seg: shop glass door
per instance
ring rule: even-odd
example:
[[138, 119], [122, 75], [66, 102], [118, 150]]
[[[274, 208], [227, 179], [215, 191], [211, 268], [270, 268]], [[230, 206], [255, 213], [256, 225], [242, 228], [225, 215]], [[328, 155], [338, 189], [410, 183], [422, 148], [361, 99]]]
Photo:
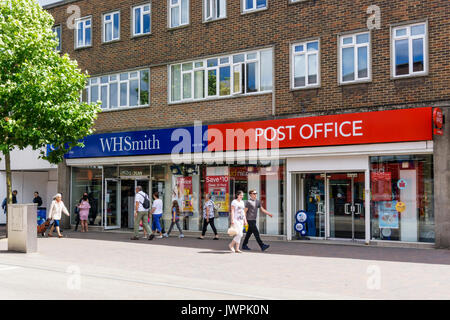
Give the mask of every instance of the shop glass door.
[[303, 195], [304, 203], [303, 207], [306, 212], [307, 217], [306, 224], [306, 235], [309, 237], [326, 238], [326, 231], [325, 196], [325, 178], [323, 174], [317, 173], [303, 174]]
[[120, 180], [116, 179], [105, 179], [105, 184], [104, 215], [104, 223], [105, 229], [116, 229], [121, 227], [121, 217], [120, 194]]
[[327, 211], [329, 223], [329, 238], [350, 239], [352, 240], [365, 238], [364, 191], [364, 173], [329, 173], [327, 176], [327, 199], [328, 206]]

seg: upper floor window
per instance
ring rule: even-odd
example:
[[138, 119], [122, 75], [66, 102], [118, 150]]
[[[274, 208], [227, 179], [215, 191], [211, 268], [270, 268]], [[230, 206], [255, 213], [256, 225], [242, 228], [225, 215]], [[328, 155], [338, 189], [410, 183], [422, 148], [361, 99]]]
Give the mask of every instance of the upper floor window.
[[91, 45], [91, 17], [87, 17], [89, 18], [82, 18], [76, 21], [76, 30], [75, 28], [76, 36], [75, 35], [76, 42], [76, 48], [86, 47]]
[[416, 75], [426, 74], [428, 66], [427, 65], [427, 23], [420, 23], [411, 25], [397, 27], [392, 29], [393, 49], [393, 73], [394, 77], [400, 77]]
[[291, 65], [293, 69], [291, 72], [292, 77], [291, 81], [292, 85], [292, 88], [302, 88], [312, 86], [318, 86], [320, 82], [319, 71], [319, 43], [318, 39], [313, 41], [298, 43], [292, 45], [292, 60]]
[[151, 3], [139, 6], [133, 8], [133, 35], [135, 36], [139, 35], [148, 34], [151, 32]]
[[172, 28], [184, 25], [189, 24], [189, 0], [168, 0], [169, 2], [169, 24], [171, 28]]
[[259, 92], [270, 92], [272, 89], [272, 75], [273, 53], [271, 48], [262, 50], [245, 53], [223, 56], [179, 64], [170, 65], [170, 80], [171, 86], [169, 94], [171, 102], [198, 100], [209, 98], [216, 98], [229, 96], [237, 94], [249, 94]]
[[82, 96], [83, 101], [90, 103], [101, 101], [101, 105], [102, 109], [109, 109], [144, 106], [149, 105], [149, 79], [150, 71], [147, 69], [97, 77], [90, 78]]
[[339, 38], [339, 46], [340, 48], [339, 61], [340, 83], [347, 83], [370, 80], [370, 32], [365, 32], [351, 35], [344, 35]]
[[56, 37], [55, 39], [58, 43], [58, 44], [55, 49], [58, 51], [61, 51], [61, 27], [59, 24], [58, 26], [54, 26], [52, 29], [53, 32], [56, 33]]
[[209, 21], [227, 17], [226, 16], [226, 0], [204, 0], [204, 13], [205, 21]]
[[268, 0], [242, 0], [243, 2], [243, 10], [244, 14], [246, 12], [258, 10], [266, 9]]
[[117, 40], [120, 38], [120, 14], [117, 10], [117, 12], [108, 13], [103, 15], [103, 28], [104, 32], [103, 37], [103, 41], [106, 42]]

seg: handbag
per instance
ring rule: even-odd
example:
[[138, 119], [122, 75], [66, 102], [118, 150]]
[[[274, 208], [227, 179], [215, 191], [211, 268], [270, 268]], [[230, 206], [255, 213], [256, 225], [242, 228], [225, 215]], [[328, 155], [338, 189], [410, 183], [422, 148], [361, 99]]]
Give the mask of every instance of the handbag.
[[234, 225], [231, 225], [228, 230], [227, 233], [230, 237], [234, 237], [238, 232], [236, 228], [235, 229]]

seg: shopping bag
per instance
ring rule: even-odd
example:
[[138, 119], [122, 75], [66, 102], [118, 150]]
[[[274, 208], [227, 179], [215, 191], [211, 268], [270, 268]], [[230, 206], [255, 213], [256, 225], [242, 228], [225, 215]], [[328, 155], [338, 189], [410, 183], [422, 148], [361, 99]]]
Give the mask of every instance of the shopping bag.
[[230, 237], [234, 237], [238, 232], [236, 228], [235, 229], [234, 225], [231, 225], [227, 232], [227, 233]]

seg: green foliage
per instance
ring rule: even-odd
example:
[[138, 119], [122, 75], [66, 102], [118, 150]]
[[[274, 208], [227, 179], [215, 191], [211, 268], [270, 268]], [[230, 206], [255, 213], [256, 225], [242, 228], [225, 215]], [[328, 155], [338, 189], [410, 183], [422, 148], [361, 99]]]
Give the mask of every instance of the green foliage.
[[30, 145], [34, 150], [44, 147], [48, 144], [54, 145], [58, 149], [47, 156], [43, 152], [41, 156], [54, 164], [62, 161], [63, 156], [72, 146], [83, 145], [77, 142], [88, 135], [93, 133], [92, 127], [99, 110], [98, 106], [80, 102], [80, 94], [85, 86], [88, 75], [81, 72], [76, 61], [72, 61], [67, 54], [61, 55], [55, 50], [57, 44], [55, 34], [51, 29], [54, 23], [53, 17], [41, 8], [36, 0], [0, 0], [0, 151], [4, 154], [8, 153], [15, 147], [23, 149]]

